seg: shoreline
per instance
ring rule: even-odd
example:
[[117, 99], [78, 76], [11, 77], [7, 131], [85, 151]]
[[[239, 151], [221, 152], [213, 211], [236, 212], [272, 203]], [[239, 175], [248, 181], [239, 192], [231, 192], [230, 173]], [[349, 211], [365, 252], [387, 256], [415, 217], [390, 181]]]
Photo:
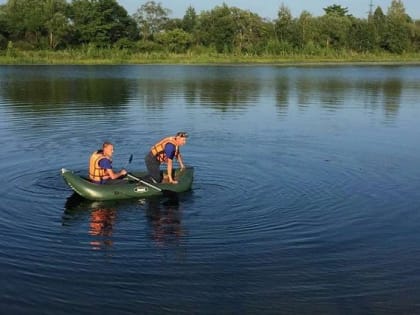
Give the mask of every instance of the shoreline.
[[156, 54], [152, 53], [146, 54], [130, 54], [113, 51], [101, 50], [92, 55], [81, 52], [68, 51], [52, 52], [40, 51], [16, 52], [12, 55], [0, 55], [0, 65], [109, 65], [181, 65], [208, 66], [217, 65], [236, 66], [240, 65], [249, 66], [263, 65], [272, 66], [323, 66], [346, 65], [385, 65], [420, 65], [420, 54], [418, 53], [399, 55], [380, 54], [376, 55], [371, 54], [367, 55], [317, 56], [257, 56], [212, 55], [164, 54]]

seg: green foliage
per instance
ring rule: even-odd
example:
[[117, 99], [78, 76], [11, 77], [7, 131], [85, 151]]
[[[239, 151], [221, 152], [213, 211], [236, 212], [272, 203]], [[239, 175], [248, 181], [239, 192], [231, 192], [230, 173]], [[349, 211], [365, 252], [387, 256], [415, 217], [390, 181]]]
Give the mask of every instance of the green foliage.
[[233, 48], [234, 28], [235, 28], [233, 19], [231, 15], [230, 8], [225, 4], [222, 6], [218, 6], [210, 11], [205, 11], [200, 14], [200, 22], [198, 28], [198, 37], [200, 43], [206, 46], [214, 46], [218, 52], [230, 52]]
[[77, 51], [87, 58], [107, 58], [106, 54], [111, 52], [117, 58], [131, 58], [132, 54], [144, 54], [150, 56], [151, 60], [162, 60], [175, 54], [191, 56], [203, 55], [203, 60], [216, 60], [221, 55], [234, 56], [235, 60], [245, 60], [251, 56], [278, 56], [286, 58], [293, 56], [322, 56], [326, 58], [336, 58], [348, 54], [405, 54], [420, 51], [420, 22], [412, 20], [406, 12], [402, 0], [391, 0], [386, 16], [379, 7], [365, 19], [354, 17], [348, 13], [348, 9], [335, 4], [324, 8], [325, 15], [315, 17], [305, 10], [295, 19], [285, 5], [280, 6], [277, 18], [273, 21], [263, 19], [254, 13], [224, 4], [198, 14], [192, 6], [188, 7], [183, 18], [169, 18], [170, 11], [154, 1], [146, 1], [133, 16], [129, 16], [126, 10], [118, 4], [117, 0], [66, 0], [7, 0], [6, 4], [0, 5], [0, 47], [9, 58], [31, 58], [29, 51], [42, 50], [46, 58], [48, 50], [71, 52]]
[[348, 35], [351, 25], [351, 21], [349, 17], [332, 14], [326, 14], [317, 20], [318, 27], [317, 28], [319, 32], [317, 35], [317, 40], [321, 47], [329, 49], [340, 49], [345, 47], [348, 42]]
[[412, 39], [411, 39], [414, 52], [415, 51], [420, 51], [420, 20], [416, 20], [418, 21], [415, 21], [414, 25], [412, 25], [411, 31], [411, 35]]
[[116, 42], [122, 38], [129, 38], [133, 40], [136, 38], [137, 28], [134, 20], [128, 16], [127, 11], [114, 0], [99, 0], [95, 1], [83, 0], [74, 0], [71, 9], [71, 18], [73, 22], [73, 26], [76, 40], [80, 43], [93, 43], [99, 46], [107, 46]]
[[135, 42], [127, 38], [121, 38], [113, 44], [113, 47], [119, 49], [133, 49], [135, 46]]
[[374, 51], [376, 46], [376, 42], [375, 28], [373, 23], [365, 20], [361, 20], [353, 19], [348, 36], [348, 48], [349, 48], [358, 52], [363, 52]]
[[156, 34], [163, 30], [165, 26], [169, 19], [170, 10], [163, 7], [160, 3], [156, 3], [155, 1], [148, 1], [140, 7], [134, 15], [134, 18], [139, 28], [140, 32], [140, 37], [144, 40], [153, 40], [155, 34]]
[[156, 41], [166, 48], [167, 52], [178, 53], [182, 53], [186, 52], [191, 45], [192, 41], [192, 36], [188, 33], [180, 29], [177, 29], [169, 31], [160, 33], [156, 35]]
[[325, 14], [330, 15], [334, 15], [342, 17], [346, 16], [348, 12], [348, 8], [344, 8], [339, 5], [335, 4], [333, 5], [331, 5], [325, 8], [324, 7]]
[[305, 48], [309, 43], [313, 43], [315, 39], [316, 30], [315, 25], [315, 20], [309, 12], [303, 11], [300, 16], [295, 23], [295, 24], [294, 45], [299, 48]]
[[192, 34], [195, 30], [197, 26], [197, 22], [198, 18], [195, 9], [191, 6], [190, 5], [187, 9], [185, 14], [182, 20], [182, 28], [184, 31]]
[[266, 26], [261, 18], [256, 14], [233, 7], [228, 7], [225, 3], [223, 6], [219, 6], [210, 11], [202, 12], [199, 17], [199, 22], [197, 28], [197, 38], [199, 43], [205, 46], [214, 46], [218, 53], [243, 53], [255, 53], [259, 45], [268, 40], [267, 36], [268, 32]]
[[163, 48], [162, 45], [154, 41], [146, 41], [142, 40], [142, 41], [137, 42], [135, 46], [135, 51], [142, 53], [155, 52], [159, 52], [164, 50], [164, 46]]
[[1, 34], [0, 35], [0, 50], [2, 50], [6, 48], [7, 46], [7, 38]]
[[14, 57], [16, 56], [16, 52], [14, 47], [13, 42], [9, 41], [7, 45], [6, 56], [10, 57]]
[[392, 0], [391, 5], [388, 10], [386, 18], [386, 25], [383, 42], [385, 49], [393, 53], [402, 53], [410, 49], [410, 24], [411, 20], [405, 11], [402, 1], [398, 0]]
[[275, 22], [275, 29], [277, 36], [278, 40], [281, 42], [292, 42], [294, 37], [295, 25], [290, 9], [284, 5], [282, 5], [278, 13], [278, 18]]

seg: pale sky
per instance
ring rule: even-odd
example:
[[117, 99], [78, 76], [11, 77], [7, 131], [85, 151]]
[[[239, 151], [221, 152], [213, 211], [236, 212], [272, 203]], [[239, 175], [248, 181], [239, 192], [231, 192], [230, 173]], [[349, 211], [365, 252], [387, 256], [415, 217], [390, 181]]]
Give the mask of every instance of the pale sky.
[[[313, 16], [319, 16], [324, 14], [323, 8], [336, 4], [348, 9], [348, 13], [359, 18], [366, 18], [368, 14], [371, 2], [373, 5], [373, 10], [380, 5], [385, 15], [392, 0], [297, 0], [210, 0], [155, 0], [156, 3], [161, 3], [162, 7], [172, 10], [171, 18], [177, 17], [182, 18], [187, 8], [191, 6], [195, 9], [197, 14], [204, 10], [210, 10], [225, 3], [231, 7], [237, 7], [244, 10], [249, 10], [264, 18], [276, 19], [279, 8], [283, 4], [291, 10], [293, 17], [298, 17], [303, 10], [310, 12]], [[403, 0], [406, 12], [412, 19], [420, 19], [420, 0]], [[127, 10], [130, 15], [136, 12], [147, 0], [116, 0]]]
[[[191, 6], [195, 9], [197, 14], [204, 10], [210, 10], [225, 3], [229, 6], [251, 11], [264, 18], [276, 19], [279, 8], [283, 4], [291, 10], [293, 17], [298, 17], [303, 10], [310, 12], [313, 16], [319, 16], [324, 14], [323, 8], [335, 4], [341, 5], [343, 7], [348, 8], [348, 12], [354, 16], [360, 18], [367, 18], [371, 2], [373, 5], [373, 10], [380, 5], [385, 15], [392, 0], [297, 0], [205, 0], [155, 0], [156, 3], [161, 3], [162, 7], [172, 10], [171, 18], [182, 18], [187, 8]], [[414, 19], [420, 19], [420, 0], [403, 0], [403, 3], [409, 16]], [[125, 8], [131, 16], [135, 12], [148, 0], [117, 0], [119, 4]], [[0, 4], [4, 4], [8, 0], [0, 0]]]

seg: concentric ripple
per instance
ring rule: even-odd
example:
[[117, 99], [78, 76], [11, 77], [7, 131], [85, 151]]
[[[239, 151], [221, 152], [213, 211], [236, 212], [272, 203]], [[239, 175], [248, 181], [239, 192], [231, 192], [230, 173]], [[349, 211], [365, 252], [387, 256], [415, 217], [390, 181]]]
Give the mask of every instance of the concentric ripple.
[[[368, 67], [200, 67], [161, 66], [37, 67], [9, 67], [0, 69], [0, 134], [2, 138], [0, 173], [0, 252], [1, 304], [3, 313], [81, 314], [102, 313], [123, 314], [144, 313], [211, 314], [260, 313], [264, 314], [411, 313], [420, 296], [418, 212], [420, 178], [418, 159], [420, 152], [417, 142], [419, 109], [417, 105], [419, 67], [394, 68]], [[106, 139], [115, 143], [114, 166], [117, 170], [125, 165], [130, 170], [144, 169], [143, 157], [155, 140], [179, 130], [186, 130], [191, 134], [182, 150], [185, 164], [195, 167], [193, 190], [173, 197], [105, 202], [85, 200], [74, 194], [61, 177], [62, 167], [85, 173], [90, 153]], [[135, 156], [131, 164], [126, 164], [131, 153]], [[386, 88], [399, 81], [391, 92]]]

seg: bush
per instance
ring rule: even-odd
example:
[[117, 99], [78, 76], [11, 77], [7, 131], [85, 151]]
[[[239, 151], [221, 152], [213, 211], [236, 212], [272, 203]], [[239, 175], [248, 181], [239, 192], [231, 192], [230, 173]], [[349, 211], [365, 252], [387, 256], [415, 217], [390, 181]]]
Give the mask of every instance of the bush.
[[0, 35], [0, 49], [2, 50], [6, 49], [8, 42], [6, 37], [4, 37], [1, 33]]
[[114, 49], [115, 48], [120, 49], [132, 49], [136, 47], [136, 43], [131, 40], [130, 40], [127, 38], [122, 38], [113, 44]]
[[140, 53], [159, 52], [164, 51], [164, 47], [163, 47], [159, 44], [155, 42], [149, 41], [138, 41], [135, 46], [135, 50]]

